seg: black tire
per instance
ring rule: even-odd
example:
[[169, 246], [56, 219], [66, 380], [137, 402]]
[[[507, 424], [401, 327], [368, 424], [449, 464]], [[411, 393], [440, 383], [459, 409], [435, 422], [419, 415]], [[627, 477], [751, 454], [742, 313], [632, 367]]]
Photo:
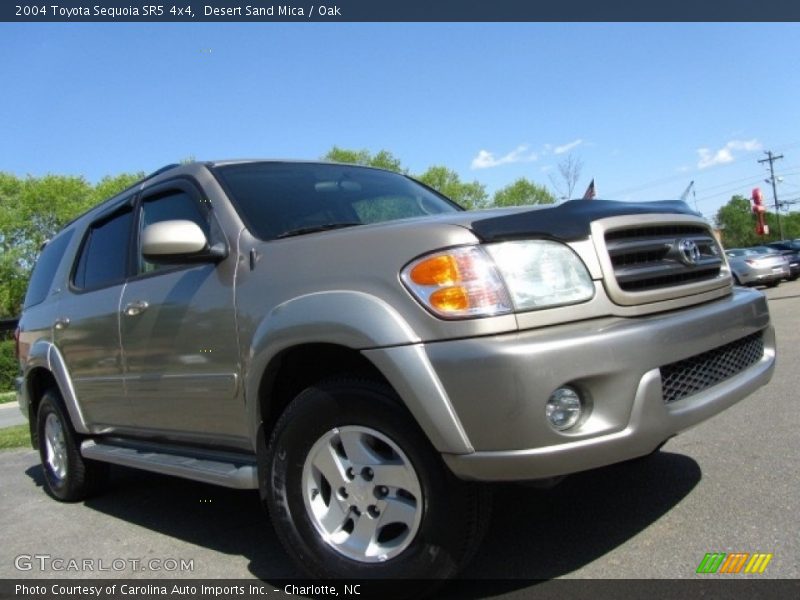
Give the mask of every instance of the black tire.
[[[262, 495], [278, 536], [289, 555], [311, 576], [322, 578], [374, 578], [443, 579], [453, 576], [473, 557], [488, 524], [491, 498], [487, 487], [459, 480], [448, 470], [435, 450], [389, 386], [355, 378], [322, 383], [306, 389], [296, 397], [282, 415], [273, 430], [265, 454], [258, 463]], [[412, 465], [419, 482], [421, 515], [415, 536], [408, 530], [407, 545], [400, 553], [381, 562], [365, 562], [346, 556], [322, 538], [305, 503], [303, 487], [303, 468], [315, 445], [327, 435], [336, 435], [334, 428], [342, 432], [355, 429], [377, 432], [396, 445]], [[352, 507], [356, 520], [367, 517]]]
[[[40, 457], [45, 479], [45, 490], [51, 497], [64, 502], [77, 502], [97, 493], [108, 478], [108, 464], [85, 460], [80, 453], [80, 438], [74, 430], [68, 417], [59, 393], [52, 388], [44, 393], [39, 405], [37, 415], [37, 427]], [[64, 467], [60, 474], [53, 466], [54, 462], [50, 457], [56, 450], [54, 444], [47, 438], [47, 419], [51, 420], [52, 427], [60, 428], [62, 442], [58, 451], [61, 457], [55, 461]]]
[[780, 283], [779, 279], [778, 281], [772, 281], [766, 284], [766, 287], [770, 288], [774, 288], [778, 286]]

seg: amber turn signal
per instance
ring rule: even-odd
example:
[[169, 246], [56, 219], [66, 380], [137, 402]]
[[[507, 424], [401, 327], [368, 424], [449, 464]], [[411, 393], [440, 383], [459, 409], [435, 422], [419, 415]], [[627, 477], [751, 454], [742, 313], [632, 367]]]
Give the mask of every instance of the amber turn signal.
[[411, 292], [422, 304], [436, 315], [447, 319], [492, 316], [511, 312], [511, 303], [507, 292], [491, 260], [480, 246], [462, 246], [440, 251], [420, 258], [405, 267], [401, 273], [401, 278]]
[[410, 277], [413, 282], [419, 285], [433, 285], [438, 286], [452, 284], [460, 281], [460, 275], [457, 263], [455, 257], [449, 254], [432, 256], [415, 265], [410, 273]]
[[464, 288], [459, 286], [457, 287], [450, 287], [439, 289], [432, 293], [429, 298], [429, 302], [433, 308], [443, 313], [457, 313], [461, 311], [467, 311], [470, 307], [470, 301], [469, 292]]

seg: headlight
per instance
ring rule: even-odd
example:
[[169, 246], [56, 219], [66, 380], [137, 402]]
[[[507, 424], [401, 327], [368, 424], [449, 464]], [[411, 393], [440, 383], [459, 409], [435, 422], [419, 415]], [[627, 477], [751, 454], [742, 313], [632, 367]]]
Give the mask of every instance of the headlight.
[[480, 246], [465, 246], [438, 252], [420, 258], [406, 266], [401, 273], [402, 280], [417, 299], [436, 315], [446, 318], [468, 318], [507, 314], [515, 310], [522, 311], [582, 302], [591, 299], [594, 293], [594, 285], [586, 268], [578, 256], [565, 244], [544, 240], [506, 242]]
[[461, 318], [498, 315], [512, 312], [512, 305], [508, 293], [491, 260], [480, 246], [470, 246], [451, 249], [426, 256], [413, 262], [404, 268], [401, 275], [403, 281], [422, 304], [439, 316], [447, 318]]
[[586, 267], [578, 256], [565, 244], [544, 240], [530, 240], [499, 243], [485, 246], [495, 263], [508, 288], [515, 308], [520, 311], [584, 302], [592, 298], [594, 294], [594, 286]]

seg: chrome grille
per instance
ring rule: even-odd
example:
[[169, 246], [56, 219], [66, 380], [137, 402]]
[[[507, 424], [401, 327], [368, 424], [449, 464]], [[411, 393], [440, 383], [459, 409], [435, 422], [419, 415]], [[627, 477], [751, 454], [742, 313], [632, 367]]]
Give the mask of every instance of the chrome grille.
[[[605, 235], [605, 244], [619, 289], [628, 292], [635, 292], [660, 289], [690, 283], [714, 280], [720, 273], [723, 263], [716, 241], [707, 228], [697, 225], [686, 225], [666, 224], [607, 231]], [[682, 242], [696, 245], [698, 253], [692, 262], [687, 260], [679, 248]]]
[[704, 353], [664, 366], [660, 367], [663, 399], [667, 403], [676, 401], [701, 391], [732, 377], [760, 360], [764, 353], [763, 334], [759, 332]]

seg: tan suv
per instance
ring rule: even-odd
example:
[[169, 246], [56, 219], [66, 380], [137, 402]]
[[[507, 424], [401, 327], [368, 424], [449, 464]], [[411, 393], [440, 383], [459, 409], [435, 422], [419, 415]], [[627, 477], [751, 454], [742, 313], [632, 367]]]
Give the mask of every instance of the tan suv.
[[31, 280], [20, 325], [19, 403], [41, 455], [48, 492], [58, 500], [77, 501], [99, 488], [109, 462], [231, 487], [259, 489], [285, 550], [315, 577], [448, 577], [461, 568], [474, 552], [488, 520], [489, 481], [542, 480], [647, 455], [675, 434], [725, 409], [770, 380], [776, 347], [766, 302], [760, 292], [732, 287], [729, 267], [707, 224], [680, 202], [633, 204], [598, 200], [569, 202], [540, 210], [525, 208], [468, 212], [410, 177], [375, 169], [336, 164], [268, 161], [222, 161], [167, 167], [71, 222], [44, 248]]

